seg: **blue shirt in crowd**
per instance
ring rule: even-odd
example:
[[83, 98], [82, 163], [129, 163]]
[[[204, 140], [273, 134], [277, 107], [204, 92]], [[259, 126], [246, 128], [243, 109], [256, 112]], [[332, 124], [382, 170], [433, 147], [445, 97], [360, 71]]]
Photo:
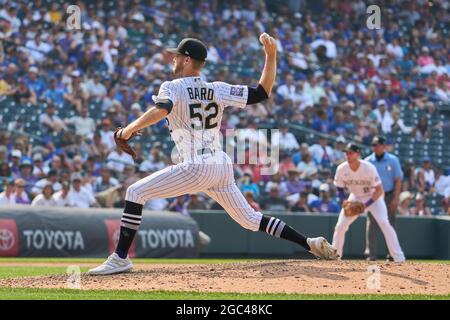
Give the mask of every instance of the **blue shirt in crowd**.
[[315, 200], [311, 202], [310, 207], [311, 209], [316, 208], [319, 212], [324, 213], [339, 213], [341, 209], [339, 205], [336, 201], [333, 200], [325, 201], [319, 198], [320, 199]]

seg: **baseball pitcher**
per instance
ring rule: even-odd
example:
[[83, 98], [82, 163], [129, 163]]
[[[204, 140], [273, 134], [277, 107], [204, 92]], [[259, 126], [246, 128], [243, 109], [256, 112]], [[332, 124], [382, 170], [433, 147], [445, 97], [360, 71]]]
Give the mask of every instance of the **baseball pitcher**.
[[[336, 172], [334, 183], [337, 188], [338, 195], [342, 202], [342, 208], [335, 229], [333, 240], [333, 247], [335, 247], [340, 257], [342, 257], [345, 237], [345, 234], [349, 227], [357, 218], [361, 214], [369, 210], [380, 227], [385, 238], [389, 251], [395, 262], [405, 262], [405, 257], [398, 240], [396, 232], [389, 222], [385, 203], [383, 200], [384, 192], [380, 177], [374, 165], [367, 161], [360, 159], [360, 148], [355, 144], [351, 143], [347, 145], [346, 154], [347, 161], [339, 165]], [[344, 187], [350, 191], [350, 195], [347, 198]]]
[[144, 128], [166, 118], [171, 135], [182, 158], [181, 162], [154, 173], [136, 182], [127, 189], [119, 240], [115, 252], [100, 266], [89, 271], [90, 275], [112, 274], [127, 271], [133, 267], [128, 257], [128, 251], [141, 222], [143, 206], [147, 200], [154, 198], [170, 198], [185, 194], [204, 192], [220, 204], [235, 221], [248, 230], [265, 232], [271, 235], [297, 243], [320, 259], [337, 259], [336, 250], [322, 237], [308, 238], [299, 233], [279, 219], [267, 216], [252, 209], [238, 188], [234, 180], [232, 160], [222, 151], [218, 133], [224, 109], [229, 106], [243, 108], [247, 105], [258, 103], [267, 99], [272, 90], [276, 75], [276, 40], [264, 32], [260, 37], [265, 53], [265, 65], [257, 88], [240, 85], [232, 85], [220, 82], [207, 83], [200, 78], [200, 71], [205, 65], [207, 54], [206, 46], [200, 41], [192, 38], [183, 39], [176, 48], [166, 49], [174, 55], [172, 71], [178, 79], [164, 82], [161, 86], [158, 95], [153, 97], [155, 104], [147, 112], [124, 128], [118, 129], [115, 134], [116, 143], [126, 152], [134, 156], [134, 151], [126, 142]]

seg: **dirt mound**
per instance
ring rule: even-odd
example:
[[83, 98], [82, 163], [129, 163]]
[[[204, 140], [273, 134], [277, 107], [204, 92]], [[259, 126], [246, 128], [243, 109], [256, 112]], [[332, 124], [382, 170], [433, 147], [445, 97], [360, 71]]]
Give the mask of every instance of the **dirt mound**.
[[[272, 293], [349, 294], [368, 294], [372, 293], [389, 294], [450, 294], [450, 264], [430, 263], [418, 263], [408, 262], [404, 264], [399, 264], [382, 262], [377, 264], [360, 261], [281, 260], [283, 261], [271, 261], [213, 264], [137, 264], [131, 273], [108, 276], [89, 276], [85, 274], [81, 274], [81, 289], [86, 290], [95, 289], [118, 290], [157, 290], [215, 292]], [[31, 277], [0, 280], [0, 287], [61, 288], [66, 288], [68, 283], [68, 276], [64, 275]]]

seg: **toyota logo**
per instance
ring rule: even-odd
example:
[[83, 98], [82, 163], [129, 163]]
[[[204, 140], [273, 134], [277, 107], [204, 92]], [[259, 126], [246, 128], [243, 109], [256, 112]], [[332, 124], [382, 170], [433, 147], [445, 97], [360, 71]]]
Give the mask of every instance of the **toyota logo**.
[[14, 245], [15, 240], [14, 239], [14, 235], [10, 230], [6, 229], [0, 229], [0, 251], [7, 251], [11, 249]]

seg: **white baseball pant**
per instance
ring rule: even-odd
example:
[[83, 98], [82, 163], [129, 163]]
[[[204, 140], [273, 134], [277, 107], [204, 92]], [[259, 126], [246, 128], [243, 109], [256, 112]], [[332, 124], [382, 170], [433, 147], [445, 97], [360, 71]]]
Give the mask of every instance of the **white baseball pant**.
[[[383, 232], [390, 255], [394, 258], [394, 261], [402, 261], [406, 259], [400, 245], [396, 232], [389, 222], [388, 218], [387, 209], [382, 197], [366, 208], [366, 212], [370, 211]], [[345, 238], [345, 234], [349, 227], [359, 216], [346, 217], [342, 208], [337, 222], [333, 238], [333, 245], [337, 250], [339, 255], [342, 257]], [[348, 200], [353, 200], [356, 198], [351, 194]], [[364, 202], [361, 198], [359, 201]]]
[[206, 154], [193, 157], [191, 161], [185, 162], [170, 166], [154, 173], [140, 180], [128, 187], [126, 194], [125, 200], [130, 201], [144, 205], [147, 200], [154, 198], [171, 198], [186, 194], [193, 194], [199, 192], [203, 192], [219, 203], [232, 218], [244, 228], [254, 231], [258, 231], [262, 217], [261, 213], [254, 210], [248, 203], [235, 183], [232, 162], [226, 153], [222, 151], [215, 151], [215, 154]]

